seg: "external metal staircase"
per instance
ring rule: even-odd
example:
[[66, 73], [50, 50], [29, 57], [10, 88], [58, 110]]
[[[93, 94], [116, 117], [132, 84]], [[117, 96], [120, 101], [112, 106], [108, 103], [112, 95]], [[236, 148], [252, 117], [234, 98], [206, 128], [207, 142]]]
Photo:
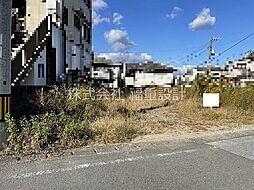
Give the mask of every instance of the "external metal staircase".
[[41, 23], [29, 38], [25, 38], [24, 33], [22, 35], [22, 32], [16, 36], [16, 40], [14, 37], [13, 41], [16, 45], [20, 45], [12, 48], [15, 50], [12, 53], [12, 67], [11, 76], [12, 86], [18, 85], [24, 78], [28, 77], [28, 75], [29, 71], [33, 69], [33, 66], [35, 62], [44, 48], [48, 41], [51, 37], [52, 31], [52, 16], [48, 15]]

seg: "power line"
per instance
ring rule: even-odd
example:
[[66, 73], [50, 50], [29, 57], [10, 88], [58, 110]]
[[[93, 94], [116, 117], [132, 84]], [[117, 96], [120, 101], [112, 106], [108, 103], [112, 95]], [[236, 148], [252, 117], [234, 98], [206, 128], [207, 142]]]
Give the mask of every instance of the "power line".
[[225, 50], [219, 54], [219, 56], [223, 54], [236, 46], [249, 38], [254, 35], [254, 32], [250, 34], [239, 41], [230, 47]]

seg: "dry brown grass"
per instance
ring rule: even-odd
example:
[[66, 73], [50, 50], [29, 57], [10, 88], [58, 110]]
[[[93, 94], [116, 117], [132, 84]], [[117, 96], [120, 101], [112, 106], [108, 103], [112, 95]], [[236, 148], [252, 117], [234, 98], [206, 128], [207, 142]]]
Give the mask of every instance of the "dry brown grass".
[[158, 134], [171, 134], [169, 135], [194, 134], [204, 132], [217, 131], [221, 131], [234, 128], [238, 128], [242, 125], [254, 124], [254, 113], [244, 111], [244, 112], [228, 106], [224, 106], [216, 109], [202, 108], [202, 100], [195, 97], [190, 97], [178, 102], [172, 102], [166, 107], [162, 107], [144, 112], [145, 113], [137, 112], [142, 108], [147, 108], [147, 107], [163, 105], [165, 101], [155, 101], [149, 100], [139, 101], [128, 98], [120, 101], [101, 101], [100, 105], [104, 108], [98, 116], [92, 123], [92, 128], [97, 134], [96, 143], [107, 143], [124, 142], [129, 141], [138, 136]]
[[243, 112], [233, 108], [227, 107], [223, 107], [215, 109], [206, 108], [202, 108], [201, 103], [201, 99], [195, 98], [189, 98], [179, 102], [176, 102], [172, 105], [168, 107], [164, 108], [160, 108], [156, 110], [151, 111], [148, 113], [141, 115], [140, 119], [143, 124], [141, 128], [144, 134], [172, 133], [192, 133], [208, 131], [226, 130], [227, 129], [241, 127], [239, 126], [254, 124], [254, 114], [250, 112]]
[[92, 127], [95, 132], [96, 130], [97, 136], [96, 143], [105, 143], [105, 144], [109, 143], [124, 142], [132, 140], [133, 138], [137, 136], [137, 134], [138, 130], [136, 121], [131, 118], [127, 118], [119, 115], [113, 117], [109, 117], [107, 116], [99, 119], [93, 123], [92, 122]]
[[254, 117], [253, 119], [254, 114], [252, 112], [242, 111], [232, 107], [223, 107], [211, 109], [212, 108], [203, 108], [201, 104], [202, 99], [194, 98], [190, 98], [183, 101], [173, 105], [171, 108], [173, 110], [180, 114], [181, 116], [188, 119], [188, 121], [192, 121], [195, 123], [200, 123], [204, 125], [213, 125], [234, 124], [240, 125], [244, 124], [252, 124], [254, 121]]
[[[214, 131], [225, 130], [233, 128], [237, 128], [243, 125], [247, 125], [254, 124], [254, 114], [250, 112], [245, 112], [229, 107], [224, 107], [212, 109], [208, 108], [202, 108], [201, 99], [195, 98], [189, 98], [182, 101], [176, 102], [167, 107], [164, 107], [148, 111], [145, 113], [140, 113], [136, 112], [139, 108], [157, 105], [160, 105], [164, 102], [160, 101], [141, 101], [127, 100], [120, 102], [108, 102], [108, 109], [110, 113], [115, 113], [114, 118], [109, 114], [107, 118], [103, 118], [97, 122], [97, 126], [105, 126], [107, 122], [106, 120], [110, 121], [109, 128], [108, 127], [109, 133], [107, 134], [111, 134], [110, 130], [111, 130], [120, 124], [123, 125], [126, 121], [126, 117], [128, 117], [128, 121], [132, 121], [130, 122], [137, 127], [137, 135], [145, 135], [169, 133], [174, 134], [196, 133], [208, 131]], [[124, 115], [116, 111], [116, 110], [125, 107], [128, 112], [128, 116]], [[116, 117], [116, 113], [121, 114]], [[129, 126], [125, 124], [126, 128]]]
[[152, 126], [150, 130], [146, 132], [146, 128], [148, 119], [144, 118], [148, 115], [146, 114], [140, 113], [137, 111], [141, 108], [157, 105], [163, 104], [163, 101], [149, 101], [151, 100], [143, 101], [136, 101], [131, 99], [127, 99], [122, 101], [101, 101], [101, 103], [104, 107], [104, 111], [101, 112], [94, 122], [91, 123], [93, 130], [97, 132], [97, 136], [96, 143], [106, 143], [123, 142], [128, 141], [132, 139], [137, 136], [145, 134], [161, 133], [166, 128], [160, 125], [160, 121], [158, 119], [154, 119], [152, 123], [149, 117], [149, 126]]
[[[86, 144], [127, 142], [132, 140], [136, 137], [153, 136], [166, 136], [170, 137], [180, 135], [184, 138], [186, 134], [192, 136], [204, 132], [217, 132], [239, 127], [243, 125], [247, 125], [254, 124], [254, 95], [254, 88], [236, 89], [233, 94], [231, 91], [223, 92], [221, 97], [222, 107], [217, 109], [210, 109], [202, 108], [201, 99], [196, 97], [192, 94], [181, 101], [172, 103], [171, 101], [167, 107], [164, 101], [148, 100], [139, 101], [129, 98], [119, 101], [95, 101], [83, 99], [79, 100], [71, 99], [71, 102], [67, 100], [67, 88], [55, 89], [49, 93], [42, 104], [37, 105], [40, 111], [40, 114], [29, 119], [15, 121], [10, 118], [8, 119], [9, 143], [8, 148], [17, 154], [26, 152], [24, 150], [34, 151], [62, 147], [77, 147]], [[31, 139], [37, 139], [36, 143], [31, 143]]]

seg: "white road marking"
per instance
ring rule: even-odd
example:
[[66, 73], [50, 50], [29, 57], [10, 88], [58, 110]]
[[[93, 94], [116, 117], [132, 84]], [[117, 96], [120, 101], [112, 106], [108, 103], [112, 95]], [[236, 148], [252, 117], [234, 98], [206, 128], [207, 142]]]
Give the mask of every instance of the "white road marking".
[[13, 175], [9, 178], [20, 179], [28, 178], [50, 174], [59, 173], [69, 171], [73, 171], [87, 168], [94, 167], [109, 165], [117, 164], [120, 163], [131, 162], [141, 160], [149, 159], [154, 158], [158, 158], [167, 157], [179, 154], [187, 153], [191, 153], [197, 151], [197, 149], [191, 149], [193, 150], [175, 151], [177, 152], [165, 153], [157, 154], [149, 156], [143, 156], [133, 157], [122, 159], [118, 159], [110, 161], [105, 162], [91, 163], [83, 164], [71, 167], [63, 168], [48, 170], [34, 172], [19, 174]]

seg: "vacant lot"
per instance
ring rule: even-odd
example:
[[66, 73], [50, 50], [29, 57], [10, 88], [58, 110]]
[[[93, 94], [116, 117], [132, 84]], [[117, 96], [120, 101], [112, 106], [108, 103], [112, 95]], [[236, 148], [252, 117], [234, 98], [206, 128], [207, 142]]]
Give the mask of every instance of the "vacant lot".
[[[16, 120], [11, 118], [7, 119], [9, 135], [8, 143], [5, 150], [6, 154], [32, 154], [44, 151], [53, 151], [61, 149], [84, 146], [92, 144], [128, 142], [146, 137], [158, 136], [162, 134], [167, 137], [191, 135], [221, 131], [240, 128], [241, 126], [254, 124], [254, 116], [251, 96], [248, 95], [253, 92], [253, 89], [245, 89], [229, 96], [225, 92], [222, 97], [222, 104], [221, 108], [213, 109], [202, 108], [201, 104], [202, 100], [197, 96], [187, 96], [181, 101], [170, 102], [158, 100], [154, 101], [147, 100], [139, 101], [128, 98], [121, 100], [108, 101], [104, 100], [88, 100], [82, 97], [83, 88], [75, 90], [75, 94], [79, 92], [77, 98], [68, 98], [68, 95], [74, 91], [72, 90], [57, 87], [48, 92], [43, 98], [40, 95], [35, 102], [35, 107], [38, 113], [27, 118]], [[245, 101], [250, 101], [247, 107]], [[241, 92], [244, 96], [239, 96]], [[225, 97], [232, 97], [231, 99]]]

